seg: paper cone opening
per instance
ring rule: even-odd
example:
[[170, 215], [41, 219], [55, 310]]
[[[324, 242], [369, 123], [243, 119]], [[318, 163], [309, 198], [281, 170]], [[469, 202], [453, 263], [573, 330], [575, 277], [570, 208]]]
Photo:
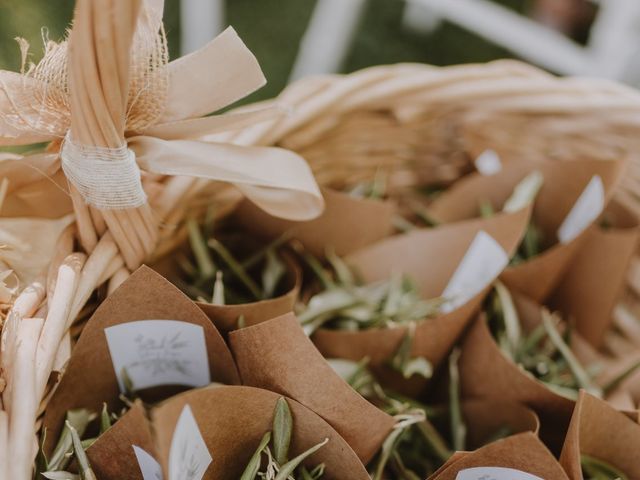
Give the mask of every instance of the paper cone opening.
[[435, 200], [430, 207], [431, 216], [443, 222], [453, 222], [479, 216], [480, 201], [489, 201], [498, 212], [513, 192], [514, 187], [529, 173], [536, 169], [543, 175], [544, 181], [534, 203], [532, 220], [542, 233], [545, 250], [538, 255], [518, 265], [507, 268], [501, 278], [508, 287], [521, 292], [538, 301], [544, 301], [560, 279], [584, 239], [585, 231], [581, 230], [571, 241], [559, 242], [560, 231], [565, 229], [565, 220], [588, 185], [596, 177], [601, 180], [604, 191], [603, 206], [607, 203], [621, 178], [623, 167], [622, 162], [604, 161], [574, 161], [570, 162], [516, 163], [507, 165], [501, 172], [491, 176], [473, 174], [461, 180]]
[[322, 215], [312, 221], [304, 222], [293, 222], [270, 216], [248, 200], [242, 201], [235, 214], [240, 224], [251, 233], [266, 238], [276, 238], [288, 232], [292, 238], [298, 239], [313, 256], [324, 257], [327, 247], [332, 247], [338, 255], [342, 256], [371, 244], [390, 235], [394, 231], [392, 222], [395, 208], [391, 202], [371, 199], [359, 199], [344, 193], [324, 188], [322, 192], [325, 199], [325, 209]]
[[304, 333], [295, 315], [287, 314], [257, 325], [233, 331], [229, 335], [229, 342], [238, 366], [243, 384], [273, 391], [294, 399], [316, 413], [329, 423], [349, 444], [365, 464], [375, 455], [395, 422], [392, 418], [368, 402], [339, 377]]
[[[122, 364], [132, 365], [127, 373], [135, 383], [134, 373], [139, 370], [144, 379], [155, 382], [151, 388], [143, 387], [138, 393], [146, 400], [157, 400], [200, 383], [207, 384], [213, 381], [230, 384], [239, 384], [239, 376], [232, 356], [221, 335], [197, 306], [169, 282], [149, 268], [142, 266], [100, 305], [85, 327], [76, 345], [59, 385], [46, 410], [43, 425], [48, 431], [45, 451], [49, 452], [62, 427], [67, 410], [83, 407], [91, 411], [100, 411], [105, 401], [111, 411], [120, 406], [122, 372], [115, 372], [116, 362], [107, 333], [111, 327], [135, 328], [122, 333], [128, 342], [140, 342], [136, 344], [122, 343], [118, 354]], [[145, 330], [138, 330], [139, 321], [170, 321], [166, 330], [158, 331], [159, 324], [142, 324]], [[174, 340], [175, 349], [170, 351], [158, 347], [164, 339]], [[179, 363], [167, 364], [167, 358]], [[178, 377], [181, 383], [170, 383]], [[176, 370], [185, 375], [175, 376]], [[188, 386], [183, 380], [194, 383]], [[155, 338], [156, 333], [163, 338]]]
[[616, 410], [603, 401], [582, 391], [575, 408], [560, 459], [562, 464], [571, 480], [583, 480], [583, 475], [580, 463], [580, 455], [585, 454], [602, 461], [620, 470], [630, 479], [640, 478], [640, 464], [637, 460], [638, 456], [637, 447], [640, 443], [640, 425], [632, 420], [625, 414]]
[[[187, 392], [170, 399], [153, 410], [152, 415], [157, 440], [158, 452], [167, 473], [171, 444], [178, 419], [186, 404], [190, 407], [205, 444], [213, 460], [202, 478], [206, 480], [238, 480], [264, 434], [272, 429], [274, 408], [281, 395], [257, 388], [234, 386], [217, 386]], [[340, 435], [320, 417], [294, 400], [287, 399], [293, 418], [293, 429], [290, 459], [327, 438], [329, 442], [311, 456], [305, 464], [314, 465], [325, 463], [325, 478], [339, 480], [348, 472], [349, 479], [369, 479], [368, 474], [354, 452]]]
[[[388, 279], [398, 271], [411, 277], [417, 284], [424, 299], [438, 297], [442, 294], [472, 242], [480, 230], [487, 233], [500, 244], [507, 254], [512, 253], [518, 244], [528, 220], [529, 210], [524, 209], [512, 214], [501, 214], [486, 220], [480, 219], [448, 225], [432, 229], [425, 229], [391, 237], [346, 257], [345, 261], [368, 283]], [[406, 394], [416, 395], [426, 387], [426, 380], [416, 378], [409, 381], [385, 366], [397, 350], [407, 331], [407, 327], [390, 329], [373, 329], [358, 331], [346, 331], [323, 329], [317, 330], [311, 339], [326, 358], [344, 358], [356, 361], [368, 357], [373, 370], [383, 383]], [[480, 305], [494, 278], [490, 278], [486, 280], [486, 287], [457, 308], [432, 319], [425, 319], [416, 325], [411, 355], [425, 357], [436, 367], [442, 362]]]

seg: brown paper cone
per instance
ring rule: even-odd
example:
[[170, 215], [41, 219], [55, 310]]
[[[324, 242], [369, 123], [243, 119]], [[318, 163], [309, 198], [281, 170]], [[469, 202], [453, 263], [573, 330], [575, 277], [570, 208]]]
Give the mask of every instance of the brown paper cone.
[[569, 243], [563, 244], [558, 243], [556, 232], [582, 192], [594, 175], [600, 175], [605, 189], [605, 202], [610, 198], [622, 175], [623, 163], [608, 161], [573, 161], [571, 162], [546, 162], [538, 164], [524, 163], [513, 163], [508, 165], [500, 172], [491, 176], [473, 174], [461, 180], [435, 200], [430, 207], [430, 213], [434, 218], [443, 222], [453, 222], [479, 216], [479, 206], [481, 201], [489, 201], [497, 211], [501, 210], [504, 204], [513, 192], [514, 187], [529, 173], [534, 170], [540, 171], [544, 177], [544, 183], [534, 202], [533, 219], [542, 232], [547, 242], [556, 242], [539, 255], [523, 263], [506, 269], [501, 276], [502, 281], [511, 289], [521, 292], [539, 302], [544, 301], [557, 284], [585, 238], [586, 231]]
[[207, 315], [222, 334], [226, 336], [231, 331], [237, 328], [239, 316], [244, 317], [245, 326], [253, 325], [276, 317], [292, 311], [298, 298], [302, 282], [302, 272], [300, 267], [290, 255], [284, 255], [284, 260], [287, 266], [287, 293], [274, 298], [245, 304], [229, 305], [218, 305], [201, 302], [196, 302], [199, 308]]
[[[483, 230], [493, 237], [509, 255], [514, 252], [521, 238], [529, 218], [528, 208], [512, 214], [501, 214], [489, 219], [479, 219], [444, 226], [433, 229], [423, 229], [389, 238], [344, 258], [368, 283], [390, 278], [392, 274], [399, 271], [410, 276], [417, 283], [423, 297], [427, 299], [440, 296], [478, 231]], [[373, 329], [359, 331], [347, 331], [320, 329], [314, 333], [312, 339], [323, 355], [328, 358], [344, 358], [357, 361], [369, 356], [369, 364], [381, 381], [388, 386], [409, 395], [417, 395], [426, 385], [424, 379], [415, 378], [408, 381], [385, 365], [394, 354], [407, 332], [407, 328]], [[480, 305], [486, 293], [486, 289], [461, 306], [449, 313], [417, 323], [415, 331], [412, 350], [412, 356], [424, 356], [436, 367], [442, 362]]]
[[597, 348], [601, 346], [606, 332], [611, 325], [613, 310], [623, 291], [630, 261], [635, 252], [640, 235], [637, 218], [617, 203], [613, 202], [604, 214], [612, 226], [606, 229], [595, 225], [590, 228], [583, 244], [564, 275], [552, 297], [551, 304], [562, 313], [573, 324], [579, 334]]
[[[189, 391], [172, 398], [154, 409], [152, 414], [160, 459], [166, 473], [171, 441], [177, 420], [186, 404], [190, 406], [204, 440], [213, 460], [202, 479], [207, 480], [238, 480], [264, 434], [272, 429], [273, 413], [279, 394], [257, 388], [233, 386], [220, 386]], [[309, 465], [326, 464], [324, 480], [336, 480], [347, 478], [355, 480], [370, 479], [363, 465], [345, 440], [320, 417], [296, 401], [287, 399], [293, 418], [293, 431], [290, 459], [327, 438], [329, 442], [312, 455], [305, 464]]]
[[629, 479], [640, 478], [640, 464], [638, 460], [638, 445], [640, 445], [640, 425], [632, 420], [626, 415], [612, 408], [605, 402], [582, 391], [575, 408], [560, 459], [561, 463], [571, 480], [583, 480], [580, 458], [580, 454], [586, 454], [603, 461], [624, 472]]
[[450, 462], [448, 467], [437, 472], [428, 480], [455, 480], [458, 472], [467, 468], [482, 467], [502, 467], [515, 469], [538, 476], [545, 480], [568, 480], [560, 465], [552, 455], [533, 433], [522, 433], [492, 443], [473, 452], [460, 456], [454, 461]]
[[[473, 323], [463, 341], [459, 365], [461, 380], [461, 389], [463, 397], [487, 397], [520, 402], [532, 408], [541, 418], [541, 438], [553, 449], [557, 447], [559, 452], [563, 436], [568, 426], [574, 402], [553, 392], [524, 371], [501, 352], [488, 328], [484, 315], [480, 315]], [[519, 313], [523, 318], [524, 314], [519, 308]]]
[[[112, 411], [119, 403], [120, 391], [105, 334], [106, 327], [139, 320], [176, 320], [198, 325], [203, 328], [209, 363], [209, 369], [212, 381], [231, 384], [239, 384], [239, 376], [230, 352], [220, 334], [200, 309], [174, 286], [152, 270], [143, 266], [135, 272], [111, 295], [102, 303], [86, 325], [70, 359], [61, 381], [46, 410], [43, 424], [48, 432], [45, 451], [49, 452], [59, 434], [67, 411], [74, 408], [85, 408], [96, 412], [100, 411], [105, 401]], [[155, 400], [158, 392], [150, 391], [150, 399]]]
[[113, 426], [100, 436], [87, 450], [87, 455], [96, 476], [102, 480], [144, 480], [133, 447], [134, 445], [143, 449], [153, 457], [155, 453], [154, 442], [152, 437], [150, 425], [143, 406], [139, 403], [135, 403], [130, 410], [121, 417]]
[[243, 384], [273, 391], [294, 399], [322, 417], [345, 439], [365, 464], [375, 455], [395, 422], [392, 418], [365, 400], [337, 375], [305, 335], [295, 315], [288, 314], [260, 324], [231, 332], [229, 336], [229, 342], [238, 366]]
[[540, 424], [537, 415], [530, 409], [519, 403], [511, 401], [480, 399], [469, 399], [462, 402], [462, 412], [467, 431], [467, 446], [469, 450], [474, 450], [483, 446], [499, 430], [506, 427], [511, 435], [526, 432], [538, 433]]
[[288, 231], [292, 238], [298, 239], [311, 254], [320, 257], [324, 256], [327, 247], [333, 247], [336, 253], [342, 256], [373, 243], [389, 235], [394, 231], [392, 222], [395, 208], [391, 202], [376, 200], [355, 198], [345, 193], [324, 189], [322, 193], [325, 199], [325, 210], [321, 216], [309, 222], [294, 222], [277, 218], [269, 215], [247, 199], [242, 202], [236, 212], [237, 219], [244, 228], [256, 235], [275, 239]]

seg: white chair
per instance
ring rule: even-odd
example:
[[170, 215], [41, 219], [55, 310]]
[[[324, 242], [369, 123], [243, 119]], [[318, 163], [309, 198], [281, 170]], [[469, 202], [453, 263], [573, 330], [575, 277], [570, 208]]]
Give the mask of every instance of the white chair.
[[431, 18], [422, 25], [428, 29], [434, 29], [440, 21], [447, 20], [463, 27], [511, 51], [522, 58], [557, 73], [571, 75], [578, 74], [617, 79], [634, 83], [640, 80], [640, 71], [634, 63], [639, 52], [640, 38], [640, 0], [592, 0], [599, 8], [589, 36], [589, 43], [584, 47], [561, 34], [513, 11], [488, 0], [407, 0], [408, 4], [405, 13], [405, 24], [413, 28], [420, 28], [420, 18]]
[[[640, 83], [640, 69], [637, 60], [640, 44], [640, 0], [595, 0], [599, 5], [599, 10], [591, 30], [588, 45], [582, 46], [561, 34], [513, 11], [488, 0], [407, 0], [404, 23], [410, 28], [433, 29], [443, 20], [455, 23], [513, 52], [521, 58], [560, 74], [597, 76], [621, 80], [634, 84]], [[315, 10], [302, 42], [291, 76], [292, 80], [309, 74], [332, 73], [338, 70], [350, 47], [353, 34], [359, 22], [366, 0], [318, 0]]]
[[225, 0], [180, 0], [180, 28], [181, 50], [182, 55], [193, 52], [203, 46], [223, 30], [225, 26]]

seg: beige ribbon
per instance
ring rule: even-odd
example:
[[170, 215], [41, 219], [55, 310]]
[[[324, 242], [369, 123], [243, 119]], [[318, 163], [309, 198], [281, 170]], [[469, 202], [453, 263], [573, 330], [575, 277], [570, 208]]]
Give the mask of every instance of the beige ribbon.
[[[244, 97], [264, 85], [265, 79], [255, 58], [231, 27], [203, 48], [168, 64], [169, 82], [167, 101], [165, 109], [158, 122], [143, 132], [134, 132], [126, 139], [130, 149], [135, 153], [138, 165], [149, 173], [190, 176], [232, 183], [260, 207], [274, 215], [294, 220], [306, 220], [319, 216], [324, 206], [322, 196], [311, 171], [303, 158], [293, 152], [279, 148], [244, 146], [241, 138], [233, 139], [244, 128], [280, 118], [286, 112], [274, 106], [207, 117], [201, 116], [222, 108]], [[45, 118], [33, 99], [44, 97], [33, 93], [46, 91], [47, 85], [28, 76], [0, 70], [0, 145], [17, 145], [56, 140], [64, 137], [69, 127], [67, 112], [63, 112], [53, 120]], [[156, 14], [162, 2], [147, 2]], [[151, 15], [155, 22], [162, 15]]]

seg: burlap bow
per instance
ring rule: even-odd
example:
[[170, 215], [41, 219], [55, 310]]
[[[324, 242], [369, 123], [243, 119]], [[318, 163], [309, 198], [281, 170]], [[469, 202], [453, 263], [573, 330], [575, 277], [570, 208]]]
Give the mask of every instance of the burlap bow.
[[[134, 268], [153, 251], [157, 238], [158, 209], [149, 193], [149, 206], [143, 189], [146, 176], [189, 176], [232, 183], [263, 209], [274, 215], [297, 220], [312, 219], [322, 211], [323, 201], [312, 174], [305, 161], [293, 152], [278, 148], [243, 145], [242, 130], [283, 115], [285, 111], [276, 107], [244, 109], [223, 115], [203, 116], [229, 105], [262, 86], [265, 80], [255, 58], [231, 27], [200, 50], [168, 63], [165, 37], [162, 27], [163, 0], [79, 0], [76, 6], [74, 25], [69, 39], [60, 43], [47, 42], [44, 59], [18, 73], [0, 70], [0, 146], [49, 142], [56, 159], [52, 161], [51, 155], [24, 157], [21, 161], [50, 175], [61, 167], [57, 153], [62, 150], [62, 166], [69, 182], [82, 245], [90, 252], [107, 227], [116, 241], [129, 268]], [[21, 43], [24, 59], [28, 47]]]

